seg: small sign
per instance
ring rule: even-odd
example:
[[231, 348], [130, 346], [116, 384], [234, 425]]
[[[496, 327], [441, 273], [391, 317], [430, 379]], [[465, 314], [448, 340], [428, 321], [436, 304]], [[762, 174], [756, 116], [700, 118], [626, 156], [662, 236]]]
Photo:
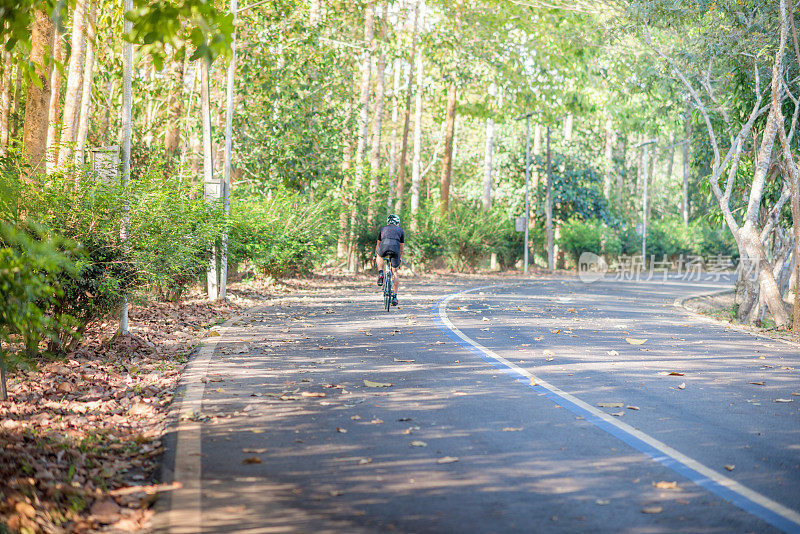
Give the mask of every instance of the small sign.
[[637, 223], [635, 229], [637, 235], [642, 236], [643, 234], [643, 230], [644, 228], [643, 223], [639, 222], [641, 223]]
[[204, 181], [204, 195], [207, 200], [213, 200], [218, 199], [222, 197], [222, 184], [220, 180], [213, 180], [209, 181]]
[[515, 230], [518, 232], [524, 232], [526, 227], [527, 218], [523, 216], [520, 216], [515, 219]]
[[112, 182], [117, 178], [119, 171], [120, 157], [118, 145], [110, 145], [112, 146], [98, 147], [90, 149], [91, 159], [91, 168], [93, 173], [102, 181], [108, 183]]

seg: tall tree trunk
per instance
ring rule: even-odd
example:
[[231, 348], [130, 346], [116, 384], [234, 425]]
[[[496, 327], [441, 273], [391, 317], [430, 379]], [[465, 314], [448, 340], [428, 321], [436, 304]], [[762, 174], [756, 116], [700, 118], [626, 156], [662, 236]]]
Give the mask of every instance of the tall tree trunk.
[[[368, 222], [371, 222], [375, 213], [375, 205], [380, 176], [380, 163], [381, 141], [382, 125], [384, 109], [386, 57], [383, 51], [378, 58], [375, 76], [376, 78], [375, 101], [373, 119], [372, 143], [370, 159], [370, 171], [371, 177], [369, 191], [368, 218]], [[381, 32], [382, 40], [386, 39], [387, 31], [388, 7], [384, 4], [381, 21]]]
[[573, 127], [574, 117], [573, 113], [569, 113], [565, 116], [564, 123], [564, 131], [563, 135], [564, 141], [567, 144], [571, 143], [573, 135]]
[[625, 179], [627, 176], [627, 162], [628, 134], [626, 133], [621, 136], [620, 143], [620, 159], [622, 163], [622, 167], [617, 174], [617, 190], [616, 192], [617, 202], [621, 202], [622, 198]]
[[674, 167], [675, 149], [675, 137], [674, 133], [670, 133], [668, 153], [667, 154], [667, 171], [666, 178], [668, 183], [671, 183], [673, 174]]
[[95, 57], [96, 23], [97, 0], [90, 0], [87, 24], [87, 38], [84, 69], [80, 111], [76, 142], [75, 165], [81, 165], [84, 163], [84, 155], [90, 120], [92, 89], [94, 70]]
[[[636, 149], [637, 165], [637, 173], [636, 178], [635, 189], [634, 193], [638, 194], [641, 190], [642, 180], [643, 174], [646, 170], [645, 152], [640, 146]], [[644, 135], [640, 133], [637, 138], [637, 145], [640, 145], [645, 139]]]
[[682, 213], [684, 225], [688, 225], [689, 221], [689, 189], [690, 167], [690, 163], [689, 159], [690, 155], [691, 131], [691, 116], [690, 111], [687, 107], [684, 128], [684, 134], [685, 138], [682, 144], [683, 181], [682, 184]]
[[309, 7], [309, 22], [311, 26], [317, 26], [321, 21], [321, 0], [311, 0]]
[[85, 38], [84, 34], [85, 24], [86, 0], [76, 0], [76, 5], [73, 14], [71, 41], [71, 51], [64, 105], [63, 121], [60, 139], [60, 148], [57, 163], [58, 167], [63, 168], [71, 159], [77, 131], [77, 121], [80, 105], [85, 52]]
[[369, 117], [369, 106], [372, 53], [374, 37], [374, 2], [368, 0], [365, 9], [364, 36], [365, 51], [362, 59], [359, 107], [359, 114], [357, 126], [357, 139], [355, 157], [355, 174], [352, 186], [355, 201], [351, 207], [350, 220], [350, 231], [348, 243], [349, 255], [348, 269], [352, 272], [358, 271], [358, 260], [356, 248], [357, 200], [363, 183], [364, 173], [364, 161], [366, 152]]
[[460, 34], [456, 36], [457, 42], [453, 60], [451, 64], [452, 69], [450, 86], [448, 90], [447, 106], [446, 111], [445, 146], [442, 161], [441, 183], [440, 190], [440, 214], [444, 215], [448, 212], [450, 203], [450, 191], [452, 178], [453, 146], [456, 110], [457, 88], [458, 77], [457, 72], [460, 36], [461, 22], [461, 14], [465, 0], [457, 0], [456, 4], [456, 31]]
[[[484, 173], [482, 207], [486, 212], [491, 208], [492, 200], [491, 196], [492, 190], [492, 165], [494, 138], [494, 122], [490, 115], [486, 120], [485, 129], [486, 133], [484, 163]], [[489, 89], [490, 98], [494, 96], [496, 91], [496, 87], [493, 83]]]
[[411, 195], [410, 205], [411, 219], [410, 227], [412, 231], [418, 230], [418, 226], [417, 215], [419, 210], [421, 177], [422, 110], [423, 102], [423, 82], [424, 78], [423, 65], [423, 55], [421, 49], [416, 57], [416, 84], [414, 126], [414, 146], [412, 170]]
[[604, 155], [605, 171], [603, 191], [603, 195], [606, 200], [610, 200], [613, 166], [613, 156], [614, 136], [613, 123], [610, 118], [606, 120], [605, 126], [606, 134]]
[[401, 62], [399, 58], [396, 58], [393, 63], [393, 92], [391, 117], [392, 127], [389, 151], [389, 171], [389, 183], [387, 199], [387, 210], [391, 211], [393, 203], [393, 192], [396, 191], [398, 179], [396, 175], [397, 165], [397, 148], [399, 108], [399, 103], [401, 83]]
[[542, 125], [538, 123], [534, 123], [534, 139], [532, 149], [532, 155], [536, 156], [540, 155], [542, 151]]
[[22, 70], [18, 66], [15, 70], [15, 81], [13, 99], [13, 113], [12, 118], [10, 139], [16, 138], [18, 133], [19, 127], [20, 117], [22, 81], [23, 75]]
[[184, 55], [179, 55], [173, 51], [170, 87], [167, 105], [167, 122], [165, 134], [165, 149], [168, 156], [172, 157], [176, 154], [181, 145], [181, 138], [180, 134], [181, 130], [180, 118], [182, 113], [184, 69], [185, 59]]
[[415, 63], [417, 38], [424, 14], [424, 0], [417, 0], [414, 11], [412, 37], [411, 49], [409, 61], [409, 74], [406, 92], [405, 109], [405, 114], [401, 147], [401, 152], [395, 192], [396, 198], [395, 211], [400, 214], [403, 209], [405, 182], [405, 173], [409, 131], [410, 127], [411, 106], [412, 94], [412, 85], [414, 78], [414, 67]]
[[13, 82], [11, 56], [10, 52], [3, 50], [2, 55], [3, 60], [2, 67], [2, 91], [0, 91], [0, 156], [6, 156], [10, 140], [10, 122], [12, 107], [12, 90]]
[[60, 125], [59, 121], [60, 101], [61, 71], [57, 66], [63, 59], [63, 45], [61, 41], [61, 34], [56, 26], [54, 33], [54, 64], [51, 73], [51, 93], [49, 105], [48, 122], [48, 129], [46, 145], [47, 152], [46, 167], [46, 172], [49, 174], [53, 171], [56, 165], [57, 156], [58, 134]]
[[45, 9], [37, 9], [34, 14], [35, 18], [31, 35], [31, 45], [30, 60], [35, 66], [35, 74], [39, 79], [41, 87], [32, 81], [28, 83], [23, 138], [27, 158], [31, 166], [31, 172], [34, 174], [45, 170], [48, 107], [51, 89], [49, 75], [49, 67], [45, 62], [47, 57], [51, 55], [54, 35], [53, 23]]
[[[343, 150], [342, 171], [342, 182], [340, 187], [341, 199], [341, 210], [339, 216], [339, 228], [337, 244], [337, 257], [341, 259], [347, 257], [347, 251], [349, 231], [348, 227], [350, 207], [350, 197], [349, 184], [351, 173], [354, 145], [348, 131], [345, 136], [345, 142]], [[352, 101], [348, 99], [345, 103], [345, 116], [349, 118], [352, 114], [353, 110], [353, 106]]]

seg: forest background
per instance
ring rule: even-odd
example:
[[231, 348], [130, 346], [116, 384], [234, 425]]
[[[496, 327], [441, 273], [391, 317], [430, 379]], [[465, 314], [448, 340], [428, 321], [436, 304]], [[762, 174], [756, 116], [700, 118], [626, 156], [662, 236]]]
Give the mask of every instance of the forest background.
[[[526, 157], [530, 151], [530, 262], [547, 267], [573, 268], [581, 252], [592, 252], [620, 265], [638, 265], [643, 217], [647, 219], [647, 255], [637, 268], [738, 265], [736, 310], [741, 321], [786, 327], [794, 301], [794, 327], [800, 328], [797, 299], [800, 186], [796, 140], [800, 71], [795, 7], [789, 2], [744, 1], [512, 2], [485, 0], [372, 2], [275, 0], [241, 5], [210, 1], [27, 0], [1, 3], [3, 59], [0, 82], [0, 356], [11, 347], [12, 362], [41, 353], [61, 355], [75, 347], [90, 321], [123, 311], [128, 298], [176, 300], [205, 280], [209, 265], [223, 253], [233, 268], [261, 277], [278, 277], [327, 265], [353, 272], [371, 269], [376, 232], [388, 213], [398, 213], [408, 231], [407, 260], [419, 269], [444, 267], [457, 271], [520, 268], [524, 239], [513, 223], [525, 212]], [[224, 175], [229, 161], [230, 200], [206, 201], [206, 185]], [[225, 139], [226, 83], [232, 76], [232, 134]], [[124, 72], [131, 69], [130, 94]]]

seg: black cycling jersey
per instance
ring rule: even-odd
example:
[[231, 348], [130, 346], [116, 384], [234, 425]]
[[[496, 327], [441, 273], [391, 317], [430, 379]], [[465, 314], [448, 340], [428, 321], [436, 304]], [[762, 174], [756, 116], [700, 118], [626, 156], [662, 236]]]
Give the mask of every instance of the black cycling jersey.
[[377, 240], [393, 248], [396, 243], [398, 250], [400, 243], [404, 243], [404, 230], [398, 226], [392, 225], [384, 225], [379, 230]]

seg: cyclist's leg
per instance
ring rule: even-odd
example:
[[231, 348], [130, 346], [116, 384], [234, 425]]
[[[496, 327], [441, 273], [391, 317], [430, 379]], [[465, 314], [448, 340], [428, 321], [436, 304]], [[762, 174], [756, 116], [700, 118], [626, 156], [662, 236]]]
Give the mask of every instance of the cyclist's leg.
[[384, 258], [380, 254], [380, 250], [376, 255], [376, 263], [378, 270], [378, 278], [377, 283], [380, 287], [383, 283]]

